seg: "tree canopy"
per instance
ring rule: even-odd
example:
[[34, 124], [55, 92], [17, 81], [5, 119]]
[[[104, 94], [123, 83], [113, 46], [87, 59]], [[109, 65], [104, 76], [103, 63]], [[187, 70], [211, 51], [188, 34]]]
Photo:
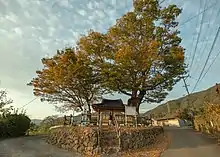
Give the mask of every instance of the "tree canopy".
[[41, 60], [45, 68], [37, 72], [38, 76], [30, 83], [34, 86], [34, 94], [41, 97], [45, 100], [52, 102], [63, 102], [65, 108], [70, 108], [77, 107], [82, 109], [83, 105], [88, 104], [100, 95], [102, 90], [110, 92], [117, 92], [125, 94], [136, 100], [138, 112], [140, 104], [144, 102], [160, 102], [164, 100], [168, 93], [179, 80], [181, 75], [185, 74], [184, 53], [184, 49], [181, 45], [181, 39], [179, 36], [177, 17], [180, 15], [181, 11], [176, 5], [170, 5], [161, 9], [158, 0], [135, 0], [133, 3], [133, 11], [128, 12], [116, 21], [116, 24], [109, 28], [107, 33], [103, 33], [91, 31], [86, 35], [81, 37], [77, 43], [75, 49], [66, 49], [62, 51], [58, 51], [56, 55], [51, 58], [45, 58]]
[[138, 98], [139, 102], [137, 107], [138, 109], [141, 102], [161, 102], [172, 88], [180, 79], [180, 75], [184, 74], [185, 70], [184, 57], [184, 48], [180, 46], [181, 38], [178, 36], [179, 32], [177, 29], [178, 23], [176, 19], [182, 11], [175, 5], [170, 5], [164, 8], [161, 8], [157, 0], [143, 0], [141, 1], [134, 1], [133, 6], [134, 6], [134, 10], [125, 14], [124, 16], [117, 20], [115, 25], [109, 28], [108, 32], [105, 34], [91, 31], [87, 36], [81, 38], [78, 43], [79, 50], [86, 52], [90, 57], [91, 62], [96, 68], [103, 79], [102, 83], [103, 87], [111, 90], [125, 94], [134, 98]]
[[84, 105], [88, 106], [90, 110], [90, 103], [98, 98], [100, 95], [101, 90], [98, 84], [96, 84], [97, 78], [93, 72], [92, 67], [88, 63], [86, 59], [80, 52], [76, 53], [76, 50], [69, 48], [65, 49], [57, 52], [57, 54], [50, 58], [43, 58], [42, 63], [45, 67], [41, 70], [37, 71], [37, 77], [33, 79], [29, 85], [33, 85], [34, 89], [34, 95], [42, 97], [42, 101], [46, 101], [54, 103], [62, 103], [62, 105], [57, 105], [58, 109], [64, 110], [69, 110], [78, 109], [82, 110]]

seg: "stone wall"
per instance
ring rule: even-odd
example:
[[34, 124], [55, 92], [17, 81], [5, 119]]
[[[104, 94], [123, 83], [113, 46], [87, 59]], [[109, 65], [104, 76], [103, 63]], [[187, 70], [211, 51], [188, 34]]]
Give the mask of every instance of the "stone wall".
[[148, 146], [154, 142], [157, 136], [164, 132], [162, 127], [153, 127], [151, 128], [145, 128], [135, 129], [131, 129], [127, 131], [126, 130], [122, 131], [121, 137], [122, 145], [122, 150], [135, 149], [144, 147]]
[[[161, 127], [154, 127], [150, 128], [121, 128], [121, 134], [120, 138], [121, 144], [119, 148], [119, 140], [117, 134], [114, 130], [110, 131], [103, 131], [101, 135], [101, 151], [106, 154], [106, 153], [109, 154], [117, 152], [120, 148], [121, 151], [125, 151], [131, 149], [135, 149], [149, 146], [150, 144], [154, 143], [156, 137], [162, 133], [163, 133], [163, 128]], [[61, 148], [74, 151], [85, 154], [93, 154], [97, 153], [98, 141], [98, 134], [96, 129], [94, 127], [93, 129], [88, 127], [63, 127], [61, 128], [57, 128], [50, 131], [47, 141], [51, 144], [56, 145]]]
[[87, 154], [93, 154], [97, 151], [96, 150], [98, 144], [97, 137], [97, 131], [93, 130], [92, 128], [86, 127], [69, 126], [65, 126], [63, 127], [57, 128], [50, 130], [47, 140], [48, 143], [54, 145], [55, 145], [61, 148], [72, 151], [76, 151], [80, 153]]
[[[120, 143], [121, 141], [120, 149], [121, 151], [125, 151], [131, 149], [136, 149], [149, 146], [149, 145], [153, 144], [158, 135], [162, 134], [164, 131], [162, 127], [157, 127], [145, 128], [139, 127], [141, 128], [121, 128]], [[113, 132], [108, 131], [103, 133], [102, 132], [102, 136], [101, 143], [102, 151], [108, 154], [115, 152], [119, 149], [119, 140], [117, 137], [117, 136], [116, 132], [112, 131]]]

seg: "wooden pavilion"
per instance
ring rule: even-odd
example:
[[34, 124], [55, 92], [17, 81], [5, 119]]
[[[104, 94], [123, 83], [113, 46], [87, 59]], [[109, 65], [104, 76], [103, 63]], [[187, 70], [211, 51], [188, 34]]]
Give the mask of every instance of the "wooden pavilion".
[[[120, 99], [113, 100], [107, 99], [103, 99], [101, 103], [93, 104], [92, 105], [93, 110], [97, 112], [95, 113], [98, 113], [97, 120], [97, 125], [103, 126], [102, 125], [102, 124], [108, 122], [109, 116], [112, 112], [114, 119], [118, 121], [115, 123], [119, 123], [119, 125], [127, 125], [125, 126], [132, 125], [136, 125], [137, 127], [137, 115], [138, 115], [136, 111], [136, 103], [138, 103], [136, 99], [129, 99], [128, 101], [128, 105], [122, 103], [124, 102]], [[133, 113], [129, 115], [128, 112], [129, 109], [131, 113], [133, 109]]]
[[[109, 119], [108, 118], [108, 114], [109, 116], [111, 112], [113, 115], [113, 117], [115, 117], [115, 113], [124, 113], [125, 111], [125, 105], [121, 99], [111, 100], [107, 99], [103, 99], [101, 103], [93, 104], [92, 107], [97, 113], [98, 111], [97, 122], [100, 125], [102, 125], [103, 116], [102, 118], [103, 115], [105, 120]], [[104, 115], [101, 114], [105, 113], [104, 114]]]
[[92, 108], [97, 112], [98, 112], [97, 122], [98, 124], [98, 144], [100, 149], [101, 147], [100, 142], [102, 126], [102, 119], [103, 121], [102, 113], [106, 113], [110, 115], [110, 113], [112, 114], [113, 118], [113, 119], [115, 130], [117, 133], [118, 138], [119, 142], [119, 150], [120, 148], [121, 143], [120, 138], [120, 127], [116, 118], [115, 113], [119, 113], [123, 112], [124, 114], [125, 110], [125, 105], [124, 105], [122, 100], [120, 99], [115, 100], [103, 99], [101, 103], [95, 104], [92, 105]]
[[[102, 128], [103, 118], [104, 117], [109, 116], [111, 112], [112, 116], [113, 114], [114, 127], [118, 137], [119, 141], [119, 149], [121, 144], [120, 137], [120, 122], [124, 124], [124, 126], [128, 126], [128, 119], [129, 117], [129, 121], [133, 123], [132, 125], [137, 127], [138, 123], [138, 115], [136, 109], [137, 104], [139, 100], [140, 99], [134, 98], [128, 100], [128, 105], [123, 104], [123, 102], [121, 99], [111, 100], [107, 99], [103, 99], [101, 103], [93, 104], [92, 105], [93, 110], [97, 112], [95, 113], [98, 113], [97, 120], [99, 140], [99, 147], [100, 145], [100, 141], [101, 131], [105, 128]], [[108, 118], [104, 118], [107, 122], [108, 122]], [[147, 122], [144, 117], [144, 123], [145, 121]], [[142, 118], [140, 117], [140, 122]]]

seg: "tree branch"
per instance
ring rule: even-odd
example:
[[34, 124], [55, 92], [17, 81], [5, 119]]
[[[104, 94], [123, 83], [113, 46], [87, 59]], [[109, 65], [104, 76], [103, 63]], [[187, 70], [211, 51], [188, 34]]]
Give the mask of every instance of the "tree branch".
[[132, 94], [122, 90], [118, 87], [119, 92], [120, 92], [126, 95], [131, 96], [132, 96]]

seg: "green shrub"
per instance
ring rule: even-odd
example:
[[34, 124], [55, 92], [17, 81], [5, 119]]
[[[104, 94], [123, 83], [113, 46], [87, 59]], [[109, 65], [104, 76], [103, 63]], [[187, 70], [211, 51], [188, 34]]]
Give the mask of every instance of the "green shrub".
[[41, 126], [34, 125], [36, 126], [30, 126], [32, 127], [28, 130], [28, 134], [31, 135], [43, 135], [48, 133], [49, 129], [48, 127], [43, 126], [39, 125]]
[[0, 120], [0, 137], [16, 137], [25, 135], [27, 131], [30, 127], [30, 122], [31, 122], [30, 118], [23, 114], [19, 114], [15, 113], [17, 114], [10, 114], [5, 117], [2, 117]]

